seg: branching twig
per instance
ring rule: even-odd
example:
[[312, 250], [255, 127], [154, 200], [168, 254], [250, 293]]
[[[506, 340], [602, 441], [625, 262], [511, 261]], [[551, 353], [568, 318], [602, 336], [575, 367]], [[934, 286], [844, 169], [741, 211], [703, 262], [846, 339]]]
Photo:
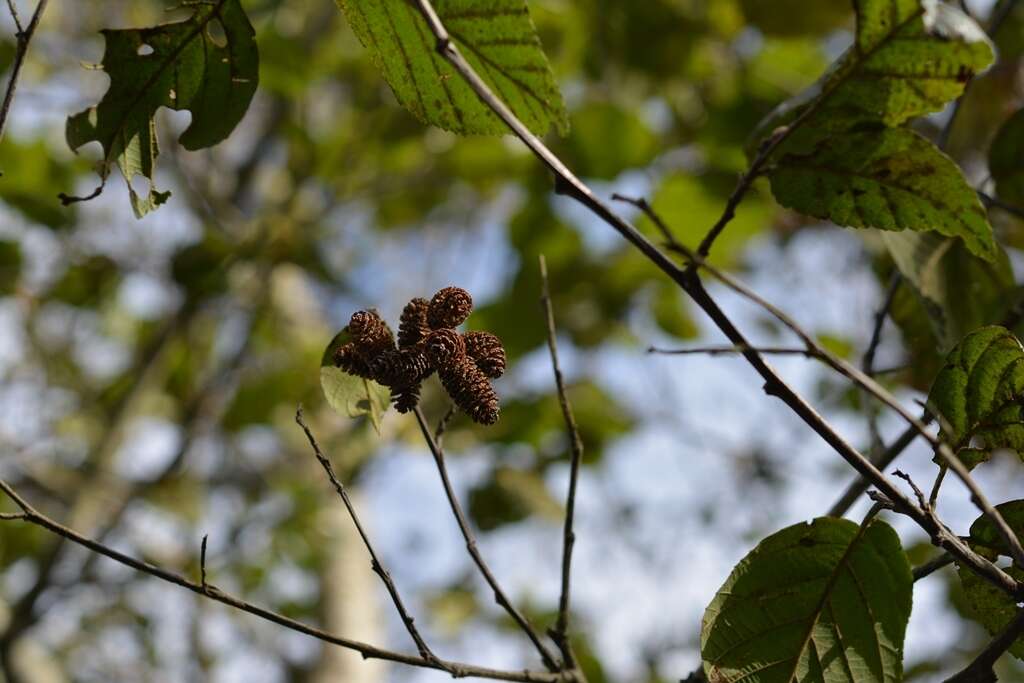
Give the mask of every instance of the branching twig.
[[963, 670], [948, 679], [944, 683], [995, 683], [997, 679], [993, 667], [996, 662], [1017, 640], [1024, 632], [1024, 609], [1020, 609], [1014, 618], [999, 635], [995, 637], [977, 658]]
[[359, 653], [366, 659], [380, 659], [407, 665], [445, 671], [456, 677], [474, 677], [524, 683], [572, 683], [576, 680], [570, 672], [505, 671], [450, 661], [430, 661], [421, 657], [384, 649], [363, 642], [341, 637], [240, 599], [224, 592], [210, 584], [196, 583], [176, 573], [132, 557], [77, 533], [38, 511], [26, 501], [4, 480], [0, 480], [0, 490], [23, 512], [17, 516], [4, 515], [3, 520], [20, 520], [33, 524], [120, 564], [239, 610], [249, 613], [283, 627]]
[[[911, 426], [906, 429], [878, 458], [873, 460], [873, 464], [880, 470], [885, 470], [920, 435], [917, 429]], [[863, 476], [853, 481], [839, 499], [828, 512], [827, 516], [840, 517], [845, 515], [860, 496], [873, 484]], [[921, 421], [926, 425], [930, 422], [930, 415], [924, 414]]]
[[551, 672], [559, 671], [558, 663], [548, 647], [542, 641], [536, 630], [511, 602], [479, 551], [475, 537], [451, 484], [446, 466], [443, 452], [433, 437], [431, 430], [420, 408], [416, 407], [414, 412], [425, 440], [434, 458], [448, 502], [464, 539], [468, 553], [494, 594], [496, 603], [504, 609], [535, 646], [545, 665]]
[[[555, 176], [556, 192], [572, 197], [614, 229], [679, 286], [704, 310], [733, 345], [750, 347], [749, 342], [708, 294], [692, 265], [697, 264], [711, 270], [698, 254], [688, 253], [692, 267], [683, 270], [630, 223], [616, 214], [520, 121], [479, 75], [451, 39], [430, 0], [415, 0], [436, 40], [437, 51], [465, 81], [483, 103], [490, 108]], [[901, 513], [908, 515], [931, 535], [934, 543], [954, 553], [975, 571], [1004, 590], [1015, 594], [1020, 588], [1017, 582], [995, 565], [974, 553], [956, 537], [908, 499], [862, 454], [845, 440], [817, 411], [792, 389], [758, 353], [751, 350], [742, 354], [764, 380], [766, 392], [779, 398], [855, 469], [873, 482]], [[773, 135], [771, 144], [776, 148], [795, 126], [816, 110], [813, 104], [787, 128]], [[849, 368], [851, 377], [886, 398], [889, 394], [855, 368]], [[998, 524], [1000, 514], [989, 506], [986, 512], [1002, 531], [1007, 526]], [[904, 409], [901, 415], [908, 416], [917, 429], [924, 431], [924, 426]], [[719, 272], [719, 280], [727, 276]]]
[[575, 658], [568, 634], [570, 600], [572, 555], [575, 542], [574, 517], [577, 484], [583, 455], [583, 444], [571, 405], [568, 399], [563, 375], [558, 356], [555, 322], [551, 299], [546, 261], [542, 254], [539, 259], [542, 282], [542, 304], [545, 314], [548, 347], [560, 405], [570, 440], [571, 458], [563, 536], [563, 545], [560, 600], [556, 623], [550, 634], [561, 650], [566, 664], [569, 668], [576, 668]]
[[370, 539], [363, 526], [345, 487], [337, 476], [330, 461], [322, 451], [312, 432], [305, 422], [303, 416], [303, 411], [300, 404], [295, 416], [295, 421], [303, 430], [314, 452], [316, 458], [324, 470], [330, 482], [341, 499], [348, 512], [359, 535], [370, 556], [372, 569], [383, 582], [406, 629], [424, 660], [443, 664], [433, 653], [416, 627], [413, 618], [408, 612], [389, 572], [381, 562]]
[[39, 23], [48, 4], [48, 0], [39, 0], [27, 27], [23, 28], [16, 10], [9, 0], [9, 6], [17, 28], [16, 47], [6, 92], [0, 106], [0, 141], [2, 139], [21, 73], [30, 44], [37, 30]]

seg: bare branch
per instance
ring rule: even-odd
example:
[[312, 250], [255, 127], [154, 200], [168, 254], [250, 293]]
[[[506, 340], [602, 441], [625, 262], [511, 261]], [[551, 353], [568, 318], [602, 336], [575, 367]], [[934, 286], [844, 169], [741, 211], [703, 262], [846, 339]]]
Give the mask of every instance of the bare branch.
[[[414, 411], [422, 433], [435, 461], [448, 502], [465, 541], [468, 553], [494, 594], [496, 603], [504, 609], [535, 646], [545, 665], [552, 672], [559, 671], [558, 663], [548, 647], [541, 640], [536, 630], [511, 602], [497, 580], [489, 566], [480, 554], [475, 537], [451, 484], [442, 450], [432, 436], [430, 428], [420, 408], [417, 406]], [[575, 672], [571, 672], [574, 677], [570, 680], [579, 680]]]
[[4, 516], [4, 520], [17, 519], [36, 525], [89, 550], [137, 571], [154, 577], [220, 603], [251, 614], [278, 625], [328, 643], [358, 652], [366, 659], [380, 659], [407, 665], [445, 671], [456, 677], [472, 677], [526, 683], [572, 683], [577, 680], [570, 672], [503, 671], [456, 662], [438, 660], [432, 661], [420, 657], [377, 647], [369, 644], [335, 635], [230, 595], [210, 584], [196, 583], [174, 572], [148, 563], [120, 552], [108, 546], [83, 536], [39, 512], [26, 501], [4, 480], [0, 480], [0, 488], [22, 511], [23, 515], [16, 517]]
[[201, 542], [200, 561], [200, 584], [204, 589], [208, 587], [207, 578], [207, 565], [206, 567], [207, 554], [208, 534], [204, 534]]
[[545, 313], [548, 346], [560, 405], [570, 440], [571, 453], [570, 468], [563, 536], [561, 588], [557, 621], [550, 634], [559, 647], [567, 667], [576, 668], [575, 657], [568, 634], [570, 603], [572, 554], [576, 539], [574, 529], [575, 503], [579, 472], [583, 455], [583, 444], [571, 405], [568, 399], [563, 375], [558, 356], [555, 321], [551, 299], [546, 261], [540, 254], [539, 261], [542, 283], [542, 295], [541, 300]]
[[[872, 461], [877, 468], [883, 471], [903, 453], [906, 449], [920, 434], [917, 429], [912, 426], [906, 429], [888, 448]], [[858, 477], [846, 490], [828, 512], [827, 516], [840, 517], [845, 515], [860, 496], [871, 487], [871, 482], [863, 477]], [[922, 416], [922, 422], [927, 425], [931, 419], [927, 413]]]
[[29, 47], [48, 4], [48, 0], [39, 0], [39, 1], [27, 27], [23, 29], [16, 10], [9, 0], [8, 4], [18, 30], [15, 53], [7, 88], [3, 99], [0, 103], [0, 141], [2, 139], [21, 73]]
[[380, 561], [374, 547], [359, 518], [346, 489], [337, 476], [330, 461], [322, 451], [312, 432], [303, 419], [303, 411], [300, 404], [295, 416], [295, 421], [303, 430], [314, 452], [316, 458], [324, 470], [329, 480], [345, 506], [370, 556], [372, 568], [384, 584], [406, 629], [424, 660], [441, 663], [428, 646], [416, 627], [413, 618], [408, 612], [392, 579], [390, 574]]
[[[480, 77], [454, 44], [429, 0], [415, 0], [435, 37], [438, 52], [466, 82], [484, 104], [489, 107], [555, 176], [556, 192], [572, 197], [609, 225], [668, 276], [702, 308], [733, 345], [750, 347], [749, 342], [708, 294], [693, 266], [697, 264], [713, 272], [703, 259], [688, 250], [683, 252], [691, 260], [691, 266], [684, 270], [678, 266], [630, 223], [615, 213], [521, 122]], [[980, 557], [908, 499], [862, 454], [845, 440], [817, 411], [792, 389], [756, 351], [750, 350], [742, 354], [765, 381], [765, 390], [785, 403], [827, 443], [861, 474], [869, 478], [900, 512], [909, 516], [930, 534], [934, 543], [953, 552], [982, 576], [1004, 590], [1015, 594], [1019, 589], [1018, 582], [990, 562]], [[777, 147], [793, 129], [816, 109], [813, 104], [787, 128], [772, 136], [771, 146]], [[854, 367], [849, 369], [861, 384], [881, 397], [888, 396], [887, 392]], [[926, 431], [919, 421], [907, 413], [917, 429]], [[718, 273], [719, 280], [726, 276]]]

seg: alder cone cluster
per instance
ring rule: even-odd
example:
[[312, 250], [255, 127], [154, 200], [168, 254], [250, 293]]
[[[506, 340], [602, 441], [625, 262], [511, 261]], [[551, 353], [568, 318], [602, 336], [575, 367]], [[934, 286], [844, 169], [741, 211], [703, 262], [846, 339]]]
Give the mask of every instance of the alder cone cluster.
[[499, 400], [489, 380], [502, 376], [506, 367], [506, 354], [500, 339], [492, 333], [481, 331], [460, 333], [455, 329], [467, 320], [473, 308], [472, 296], [465, 290], [457, 287], [445, 287], [428, 300], [414, 297], [404, 308], [400, 318], [397, 340], [385, 321], [374, 311], [358, 311], [353, 314], [347, 328], [352, 340], [337, 349], [334, 355], [334, 364], [349, 374], [375, 381], [390, 388], [394, 407], [401, 413], [411, 412], [418, 404], [423, 381], [436, 371], [445, 390], [458, 407], [479, 424], [495, 424], [499, 416]]

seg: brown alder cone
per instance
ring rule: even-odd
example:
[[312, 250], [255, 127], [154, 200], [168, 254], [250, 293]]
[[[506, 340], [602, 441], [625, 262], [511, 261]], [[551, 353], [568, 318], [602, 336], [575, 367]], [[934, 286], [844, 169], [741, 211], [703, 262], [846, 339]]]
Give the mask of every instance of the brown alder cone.
[[348, 328], [357, 351], [368, 364], [381, 353], [395, 349], [395, 344], [392, 332], [386, 322], [374, 311], [356, 311], [351, 317]]
[[427, 314], [427, 321], [430, 327], [435, 330], [446, 328], [454, 328], [462, 324], [467, 319], [473, 308], [472, 296], [465, 290], [457, 287], [447, 287], [438, 291], [433, 297], [429, 303]]
[[462, 335], [453, 329], [443, 328], [434, 331], [428, 336], [425, 342], [425, 351], [428, 360], [439, 373], [455, 363], [466, 355], [466, 346]]
[[398, 336], [398, 342], [399, 348], [403, 349], [412, 347], [424, 340], [431, 330], [427, 322], [427, 314], [429, 303], [425, 298], [413, 298], [405, 307], [401, 315]]
[[485, 331], [472, 331], [463, 335], [467, 355], [475, 361], [478, 368], [489, 378], [497, 378], [503, 375], [506, 368], [506, 353], [501, 341], [496, 335]]
[[443, 370], [438, 371], [441, 382], [449, 395], [459, 408], [476, 422], [485, 425], [491, 425], [497, 422], [499, 415], [499, 401], [487, 377], [468, 356], [463, 355]]
[[433, 369], [430, 365], [424, 352], [419, 346], [408, 349], [385, 351], [372, 360], [369, 366], [378, 382], [386, 386], [392, 387], [421, 382], [432, 373]]
[[358, 377], [366, 379], [373, 379], [374, 377], [369, 366], [360, 354], [356, 351], [356, 346], [354, 342], [349, 342], [335, 349], [333, 357], [334, 364], [345, 372]]
[[398, 413], [407, 413], [412, 411], [418, 404], [420, 396], [421, 383], [416, 383], [393, 388], [391, 398], [392, 402]]

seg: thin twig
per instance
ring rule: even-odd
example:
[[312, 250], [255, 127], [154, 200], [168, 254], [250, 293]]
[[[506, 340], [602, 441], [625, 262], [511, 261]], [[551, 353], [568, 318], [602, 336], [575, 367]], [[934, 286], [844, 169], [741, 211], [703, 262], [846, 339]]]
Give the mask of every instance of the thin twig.
[[16, 9], [8, 2], [18, 30], [15, 53], [6, 91], [0, 107], [0, 140], [2, 140], [24, 62], [31, 42], [37, 30], [38, 26], [48, 4], [48, 0], [39, 0], [27, 27], [22, 29]]
[[200, 561], [200, 584], [205, 590], [208, 586], [207, 577], [207, 554], [208, 534], [204, 534], [201, 542]]
[[[873, 464], [880, 470], [885, 470], [920, 435], [916, 428], [910, 426], [877, 458], [872, 460]], [[827, 516], [840, 517], [845, 515], [860, 496], [872, 485], [870, 481], [863, 477], [859, 477], [852, 482], [828, 512]], [[926, 414], [921, 419], [926, 424], [930, 423], [930, 415]]]
[[749, 351], [754, 351], [763, 355], [797, 355], [812, 358], [819, 357], [810, 349], [799, 347], [767, 347], [761, 346], [747, 347], [724, 345], [717, 346], [703, 346], [680, 349], [664, 349], [656, 347], [647, 348], [648, 353], [663, 355], [708, 355], [713, 356], [742, 354]]
[[256, 605], [226, 593], [210, 584], [205, 585], [191, 581], [176, 573], [132, 557], [77, 533], [38, 511], [26, 501], [4, 480], [0, 480], [0, 489], [23, 511], [23, 516], [17, 518], [45, 529], [93, 552], [106, 557], [120, 564], [239, 610], [249, 613], [278, 625], [328, 643], [358, 652], [366, 659], [380, 659], [412, 666], [445, 671], [456, 677], [474, 677], [524, 683], [571, 683], [576, 680], [569, 672], [504, 671], [451, 661], [430, 661], [421, 657], [381, 648], [363, 642], [341, 637]]
[[977, 193], [983, 204], [990, 208], [993, 207], [998, 208], [1020, 219], [1024, 219], [1024, 208], [1005, 202], [994, 196], [990, 195], [985, 192], [978, 190]]
[[[706, 291], [693, 265], [698, 264], [713, 272], [705, 260], [686, 250], [691, 266], [684, 269], [678, 266], [634, 226], [617, 214], [584, 183], [535, 135], [520, 121], [479, 75], [451, 39], [430, 0], [415, 0], [436, 40], [436, 50], [463, 79], [485, 105], [490, 108], [554, 175], [556, 192], [572, 197], [615, 230], [687, 293], [734, 345], [749, 346], [749, 342]], [[1020, 588], [1018, 582], [992, 563], [974, 552], [900, 492], [868, 459], [849, 443], [754, 350], [742, 354], [765, 381], [765, 391], [781, 400], [857, 471], [869, 478], [900, 512], [909, 516], [931, 535], [933, 543], [954, 553], [983, 577], [1004, 590], [1015, 594]], [[860, 384], [892, 400], [875, 382], [854, 368], [850, 368]], [[813, 104], [790, 125], [789, 132], [816, 110]], [[903, 410], [901, 415], [910, 417], [917, 429], [925, 431], [922, 424]], [[783, 132], [772, 136], [776, 147], [788, 134]], [[843, 81], [837, 78], [830, 93]], [[818, 106], [826, 99], [824, 95], [817, 100]], [[1002, 519], [996, 510], [994, 519]], [[719, 280], [726, 276], [718, 273]]]
[[1024, 632], [1024, 609], [1021, 609], [999, 635], [995, 637], [983, 651], [963, 670], [947, 679], [945, 683], [995, 683], [997, 679], [994, 670], [994, 666], [998, 659], [1013, 646], [1017, 640]]
[[575, 505], [578, 480], [583, 454], [583, 444], [571, 405], [568, 399], [563, 375], [558, 356], [555, 322], [549, 286], [548, 274], [545, 257], [540, 254], [539, 261], [542, 283], [542, 305], [545, 313], [547, 340], [559, 402], [570, 440], [571, 454], [570, 469], [563, 534], [561, 589], [556, 623], [550, 634], [562, 652], [566, 665], [570, 668], [576, 668], [575, 656], [568, 635], [570, 604], [572, 555], [576, 538], [574, 528]]
[[929, 505], [934, 508], [936, 505], [941, 486], [945, 477], [947, 470], [946, 466], [940, 465], [940, 467], [933, 484], [929, 497]]
[[930, 561], [913, 569], [913, 579], [915, 582], [921, 580], [939, 570], [954, 563], [955, 559], [953, 556], [947, 553], [944, 553]]
[[314, 452], [315, 456], [347, 510], [360, 537], [370, 556], [372, 569], [379, 577], [384, 584], [406, 629], [424, 660], [440, 663], [439, 659], [435, 656], [415, 626], [413, 618], [408, 612], [390, 574], [380, 560], [370, 539], [363, 526], [345, 487], [337, 476], [330, 461], [322, 451], [312, 432], [304, 420], [301, 404], [295, 415], [295, 421], [303, 430]]
[[24, 29], [21, 22], [18, 10], [13, 0], [7, 0], [7, 4], [18, 34], [24, 33]]
[[451, 403], [447, 411], [439, 421], [434, 433], [434, 439], [439, 448], [443, 448], [443, 440], [451, 421], [457, 412], [457, 406], [453, 403]]
[[464, 539], [468, 553], [494, 594], [496, 603], [504, 609], [535, 646], [545, 666], [552, 672], [559, 671], [558, 663], [548, 647], [542, 641], [536, 630], [512, 603], [479, 551], [475, 537], [452, 485], [448, 473], [443, 451], [437, 444], [432, 435], [431, 430], [422, 412], [421, 408], [417, 406], [414, 411], [422, 433], [435, 461], [448, 502]]

